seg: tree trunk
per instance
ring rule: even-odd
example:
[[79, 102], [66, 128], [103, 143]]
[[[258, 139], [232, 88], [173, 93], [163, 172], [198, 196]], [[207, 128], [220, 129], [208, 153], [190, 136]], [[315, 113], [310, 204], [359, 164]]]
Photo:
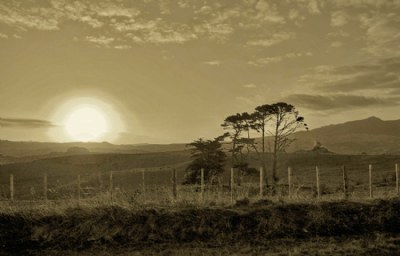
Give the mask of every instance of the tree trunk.
[[274, 140], [274, 144], [273, 159], [272, 172], [272, 176], [273, 190], [275, 191], [277, 180], [278, 182], [277, 171], [277, 158], [278, 140], [278, 132], [280, 121], [279, 116], [278, 114], [276, 122], [276, 126]]
[[262, 134], [262, 167], [264, 171], [264, 182], [265, 186], [268, 186], [268, 179], [266, 173], [266, 168], [265, 151], [265, 124], [263, 121]]

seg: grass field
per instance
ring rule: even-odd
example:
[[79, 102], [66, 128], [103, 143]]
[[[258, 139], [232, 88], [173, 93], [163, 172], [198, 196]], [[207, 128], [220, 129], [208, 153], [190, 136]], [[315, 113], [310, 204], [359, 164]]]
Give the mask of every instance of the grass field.
[[[400, 249], [400, 201], [396, 191], [394, 165], [400, 161], [400, 156], [334, 155], [291, 154], [281, 155], [278, 173], [280, 180], [273, 196], [267, 187], [264, 198], [260, 201], [258, 173], [242, 177], [239, 186], [236, 171], [234, 189], [232, 195], [229, 186], [230, 173], [228, 165], [221, 178], [222, 183], [216, 186], [206, 185], [202, 199], [199, 185], [180, 185], [184, 178], [184, 170], [190, 158], [187, 152], [171, 153], [166, 154], [118, 154], [75, 156], [39, 160], [29, 163], [18, 163], [0, 166], [1, 191], [0, 212], [0, 246], [7, 255], [13, 254], [84, 255], [232, 255], [265, 254], [276, 255], [395, 255]], [[349, 198], [344, 201], [342, 169], [343, 164], [347, 167]], [[319, 166], [321, 185], [321, 198], [317, 200], [315, 182], [315, 166]], [[374, 199], [369, 198], [368, 164], [373, 164], [373, 185]], [[288, 165], [293, 169], [292, 197], [288, 196], [287, 173]], [[173, 196], [171, 177], [173, 168], [177, 171], [177, 198]], [[48, 178], [47, 201], [43, 200], [44, 173]], [[14, 201], [10, 201], [10, 173], [14, 179]], [[77, 175], [80, 175], [80, 199], [78, 200]], [[259, 163], [252, 157], [252, 167]], [[113, 179], [110, 185], [110, 169]], [[143, 188], [143, 173], [145, 178]]]
[[[113, 195], [128, 201], [163, 201], [172, 199], [172, 170], [175, 169], [177, 174], [178, 198], [197, 201], [199, 197], [199, 187], [180, 186], [184, 179], [185, 169], [190, 160], [190, 154], [185, 151], [173, 152], [138, 154], [101, 154], [60, 157], [39, 160], [31, 162], [8, 164], [0, 166], [0, 199], [7, 201], [10, 197], [10, 174], [14, 175], [14, 200], [43, 200], [44, 180], [44, 175], [47, 174], [47, 195], [49, 200], [69, 200], [77, 198], [77, 175], [81, 176], [81, 199], [95, 198], [109, 198], [110, 188], [110, 170], [113, 174]], [[375, 198], [388, 198], [396, 195], [395, 163], [400, 163], [400, 156], [382, 155], [377, 156], [361, 155], [324, 155], [305, 153], [285, 154], [280, 156], [278, 172], [279, 182], [278, 196], [285, 197], [288, 193], [287, 167], [291, 167], [293, 175], [292, 180], [292, 194], [295, 199], [313, 200], [316, 195], [316, 178], [315, 167], [319, 166], [320, 182], [320, 188], [323, 199], [338, 199], [342, 197], [343, 185], [342, 166], [346, 166], [348, 178], [348, 189], [350, 197], [364, 199], [369, 198], [369, 186], [368, 165], [373, 165], [373, 173], [372, 182]], [[247, 176], [242, 176], [240, 183], [235, 170], [235, 184], [241, 184], [235, 187], [234, 199], [251, 198], [258, 196], [259, 185], [259, 175], [255, 173]], [[206, 187], [206, 197], [216, 200], [229, 194], [230, 168], [227, 164], [225, 171], [221, 176], [221, 186], [217, 188], [213, 187]], [[259, 163], [253, 154], [249, 158], [251, 166], [258, 167]], [[267, 177], [271, 177], [271, 171], [267, 164]], [[266, 162], [271, 163], [269, 154]], [[145, 186], [145, 195], [142, 193]]]
[[77, 251], [67, 251], [74, 247], [82, 255], [102, 254], [109, 255], [117, 252], [121, 255], [154, 254], [159, 253], [184, 255], [195, 251], [199, 255], [214, 255], [218, 252], [224, 255], [234, 252], [238, 255], [245, 255], [251, 253], [270, 253], [274, 255], [325, 255], [379, 255], [394, 255], [400, 248], [398, 232], [400, 228], [400, 199], [377, 200], [366, 203], [349, 202], [291, 203], [265, 201], [257, 201], [248, 205], [226, 207], [183, 205], [166, 208], [154, 206], [140, 207], [132, 205], [85, 206], [45, 207], [0, 207], [0, 247], [9, 253], [44, 252], [71, 255]]

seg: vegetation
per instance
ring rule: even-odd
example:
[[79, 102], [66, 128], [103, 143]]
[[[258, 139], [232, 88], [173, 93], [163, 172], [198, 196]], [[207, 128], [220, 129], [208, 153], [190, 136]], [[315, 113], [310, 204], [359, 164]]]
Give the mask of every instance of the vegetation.
[[175, 209], [160, 209], [156, 207], [142, 209], [138, 208], [115, 206], [105, 206], [90, 208], [68, 208], [63, 211], [31, 211], [27, 210], [19, 212], [5, 211], [0, 208], [0, 246], [8, 250], [50, 248], [65, 249], [72, 248], [81, 249], [99, 246], [120, 246], [133, 248], [145, 245], [150, 246], [158, 244], [203, 244], [210, 247], [224, 245], [250, 243], [254, 246], [261, 245], [272, 239], [311, 239], [316, 238], [371, 234], [375, 232], [386, 233], [397, 232], [400, 228], [400, 203], [398, 199], [382, 201], [376, 201], [371, 203], [335, 202], [317, 204], [285, 204], [273, 203], [267, 200], [256, 202], [250, 205], [234, 207], [230, 209], [214, 208], [215, 209], [187, 207]]
[[[285, 151], [295, 139], [290, 136], [303, 126], [308, 131], [307, 124], [304, 123], [304, 117], [300, 116], [298, 112], [293, 105], [283, 102], [279, 102], [270, 105], [268, 104], [257, 106], [254, 113], [250, 114], [246, 112], [229, 116], [226, 118], [221, 126], [225, 129], [230, 130], [230, 135], [232, 146], [231, 150], [232, 156], [232, 167], [237, 168], [243, 172], [249, 168], [249, 164], [245, 159], [242, 151], [245, 147], [247, 151], [246, 157], [249, 153], [251, 147], [256, 152], [264, 171], [266, 170], [265, 157], [266, 150], [265, 143], [266, 135], [273, 137], [272, 160], [272, 184], [274, 188], [278, 181], [277, 169], [278, 157], [279, 153]], [[261, 155], [259, 152], [254, 139], [250, 138], [250, 130], [252, 129], [261, 134], [262, 138]], [[246, 137], [241, 137], [243, 133], [246, 133]]]
[[223, 151], [221, 143], [227, 135], [223, 135], [211, 140], [204, 140], [200, 138], [189, 144], [188, 145], [192, 147], [192, 162], [187, 166], [186, 171], [184, 184], [191, 184], [200, 183], [201, 175], [201, 169], [205, 170], [204, 171], [204, 179], [210, 183], [213, 184], [217, 183], [217, 176], [224, 171], [224, 166], [226, 158], [226, 155]]

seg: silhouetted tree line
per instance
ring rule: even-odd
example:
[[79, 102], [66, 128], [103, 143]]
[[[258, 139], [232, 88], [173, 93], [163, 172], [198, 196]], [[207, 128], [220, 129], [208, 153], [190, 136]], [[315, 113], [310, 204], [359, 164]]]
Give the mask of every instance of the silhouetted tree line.
[[[214, 182], [219, 174], [223, 172], [226, 159], [226, 153], [224, 152], [223, 143], [226, 139], [230, 139], [230, 148], [228, 152], [231, 154], [231, 166], [237, 169], [239, 175], [245, 175], [257, 170], [250, 167], [247, 160], [250, 152], [256, 152], [257, 158], [265, 171], [266, 169], [266, 139], [269, 135], [272, 139], [272, 145], [269, 149], [272, 154], [272, 183], [273, 187], [278, 181], [277, 172], [277, 167], [279, 152], [284, 152], [295, 139], [290, 136], [298, 129], [303, 128], [308, 129], [307, 125], [304, 121], [304, 117], [300, 116], [299, 113], [293, 105], [283, 102], [262, 105], [256, 107], [253, 113], [239, 113], [226, 117], [221, 125], [227, 132], [220, 136], [212, 140], [208, 140], [198, 139], [188, 145], [192, 147], [192, 155], [193, 161], [187, 168], [186, 178], [185, 183], [198, 183], [200, 180], [200, 171], [202, 167], [205, 171], [205, 179], [209, 182]], [[261, 146], [259, 146], [255, 138], [250, 137], [253, 131], [261, 135]]]

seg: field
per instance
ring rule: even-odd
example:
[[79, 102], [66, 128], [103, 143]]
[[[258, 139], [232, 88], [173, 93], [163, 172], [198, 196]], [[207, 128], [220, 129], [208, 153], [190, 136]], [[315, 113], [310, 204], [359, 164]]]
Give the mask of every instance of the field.
[[[184, 180], [185, 169], [190, 160], [190, 154], [186, 151], [138, 154], [93, 154], [57, 157], [27, 162], [0, 165], [0, 199], [5, 200], [10, 199], [10, 175], [13, 175], [14, 200], [44, 200], [44, 175], [47, 180], [47, 199], [52, 200], [65, 200], [78, 199], [78, 174], [80, 179], [80, 199], [99, 199], [110, 198], [112, 193], [113, 199], [129, 200], [134, 202], [169, 201], [174, 199], [199, 201], [199, 183], [195, 186], [184, 186], [180, 185]], [[388, 198], [396, 195], [396, 181], [395, 164], [400, 163], [400, 156], [394, 155], [325, 155], [305, 153], [281, 154], [278, 171], [279, 182], [276, 195], [280, 197], [288, 197], [288, 167], [292, 168], [291, 187], [291, 194], [294, 199], [313, 200], [316, 196], [316, 165], [319, 169], [321, 199], [339, 199], [343, 198], [343, 174], [342, 167], [345, 166], [347, 171], [347, 193], [354, 199], [369, 199], [369, 164], [373, 167], [371, 180], [374, 198]], [[258, 172], [248, 175], [239, 177], [235, 169], [234, 174], [234, 199], [252, 198], [259, 196], [259, 176]], [[230, 201], [230, 166], [227, 165], [224, 172], [220, 178], [220, 186], [205, 185], [205, 198], [209, 200]], [[177, 198], [173, 198], [172, 175], [172, 170], [176, 170]], [[258, 169], [259, 163], [253, 154], [249, 158], [251, 166]], [[271, 171], [267, 164], [267, 176], [270, 181]], [[267, 155], [267, 163], [271, 162], [270, 155]], [[266, 188], [265, 192], [268, 197], [270, 191]], [[112, 171], [112, 182], [109, 181]]]
[[[57, 157], [25, 162], [0, 165], [1, 196], [0, 205], [0, 245], [7, 256], [9, 253], [43, 255], [84, 255], [246, 255], [250, 254], [287, 255], [395, 255], [400, 249], [400, 203], [396, 187], [395, 163], [400, 163], [400, 156], [382, 155], [324, 155], [304, 153], [281, 155], [278, 173], [280, 179], [274, 195], [268, 185], [262, 199], [259, 194], [259, 174], [240, 176], [234, 170], [234, 184], [232, 192], [229, 184], [231, 171], [228, 165], [220, 178], [221, 184], [215, 185], [205, 184], [203, 194], [200, 185], [182, 185], [185, 169], [190, 160], [190, 154], [186, 151], [138, 154], [93, 154]], [[342, 165], [346, 166], [348, 198], [344, 200]], [[320, 170], [321, 196], [317, 199], [315, 166]], [[369, 165], [373, 166], [372, 179], [373, 199], [369, 193]], [[291, 195], [288, 194], [288, 166], [292, 169]], [[251, 156], [251, 165], [257, 167], [259, 163], [255, 157]], [[176, 183], [173, 187], [172, 170], [176, 170]], [[10, 175], [12, 175], [13, 185], [11, 189]], [[45, 193], [44, 176], [47, 180]], [[11, 190], [14, 198], [11, 202]]]
[[368, 203], [345, 202], [305, 203], [274, 203], [267, 200], [259, 201], [244, 206], [222, 207], [200, 207], [193, 205], [183, 205], [171, 208], [124, 206], [61, 207], [53, 208], [42, 205], [34, 207], [2, 206], [0, 212], [0, 246], [6, 251], [22, 254], [31, 252], [62, 255], [76, 255], [77, 250], [82, 255], [98, 254], [103, 255], [119, 255], [162, 254], [166, 255], [177, 254], [183, 255], [194, 252], [198, 255], [228, 255], [232, 253], [239, 255], [270, 253], [272, 255], [393, 255], [400, 250], [398, 231], [400, 227], [400, 201], [397, 199], [372, 201]]

